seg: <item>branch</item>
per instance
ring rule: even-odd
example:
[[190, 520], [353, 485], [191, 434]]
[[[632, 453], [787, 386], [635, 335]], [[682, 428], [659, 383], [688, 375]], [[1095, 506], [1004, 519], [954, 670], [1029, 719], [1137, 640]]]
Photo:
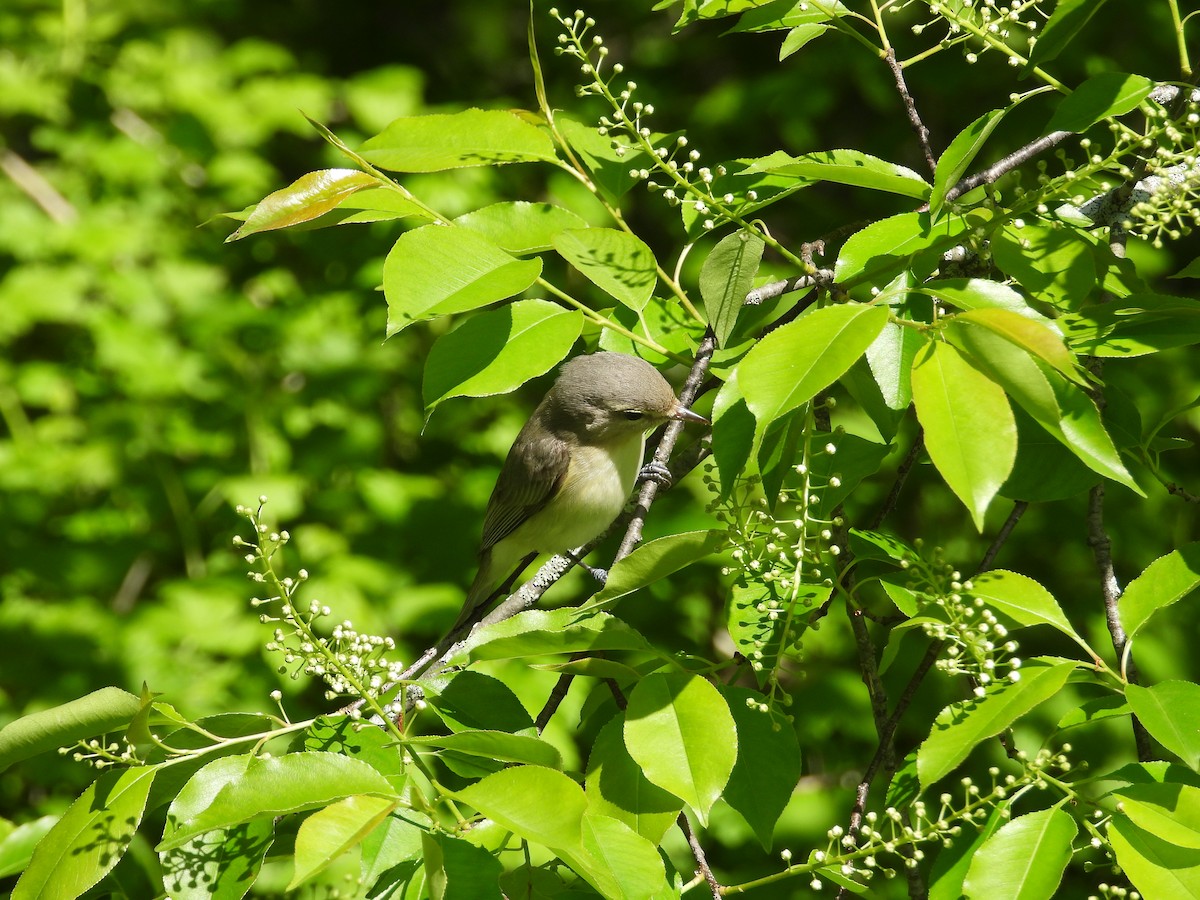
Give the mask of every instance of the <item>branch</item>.
[[984, 572], [989, 570], [999, 552], [1029, 506], [1028, 501], [1017, 501], [1005, 522], [988, 548], [977, 568], [977, 572]]
[[930, 144], [929, 131], [923, 123], [916, 108], [915, 102], [908, 89], [904, 76], [903, 70], [896, 58], [894, 49], [889, 48], [884, 58], [893, 76], [911, 125], [916, 135], [926, 162], [931, 174], [936, 174], [936, 160]]
[[883, 505], [872, 520], [869, 526], [871, 530], [878, 529], [893, 511], [898, 503], [899, 497], [904, 485], [924, 446], [923, 441], [923, 431], [919, 431], [917, 436], [897, 470], [896, 478], [888, 495]]
[[1057, 131], [1040, 138], [1020, 148], [986, 169], [960, 181], [946, 192], [945, 201], [950, 202], [984, 184], [991, 184], [1004, 175], [1036, 156], [1060, 143], [1074, 132]]

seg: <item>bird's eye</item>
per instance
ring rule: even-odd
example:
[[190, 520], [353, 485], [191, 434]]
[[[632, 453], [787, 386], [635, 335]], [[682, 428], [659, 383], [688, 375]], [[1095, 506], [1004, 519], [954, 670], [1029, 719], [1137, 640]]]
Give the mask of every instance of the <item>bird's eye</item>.
[[622, 413], [627, 420], [634, 421], [642, 419], [644, 415], [643, 411], [633, 410], [627, 410]]

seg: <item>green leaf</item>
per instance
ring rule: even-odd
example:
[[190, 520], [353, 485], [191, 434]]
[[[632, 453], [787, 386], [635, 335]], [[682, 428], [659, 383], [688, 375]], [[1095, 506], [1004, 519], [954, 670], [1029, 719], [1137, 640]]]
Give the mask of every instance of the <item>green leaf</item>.
[[457, 217], [453, 224], [474, 231], [503, 250], [518, 256], [552, 249], [554, 236], [565, 230], [586, 227], [586, 223], [581, 217], [566, 209], [549, 203], [521, 201], [510, 201], [492, 204]]
[[0, 878], [6, 878], [20, 873], [26, 868], [37, 845], [59, 819], [55, 816], [48, 815], [24, 823], [14, 827], [0, 839]]
[[1011, 107], [990, 111], [979, 117], [956, 136], [938, 160], [936, 165], [933, 189], [929, 199], [931, 214], [935, 216], [941, 211], [947, 191], [959, 182], [994, 130]]
[[1081, 313], [1065, 315], [1062, 320], [1070, 343], [1080, 353], [1106, 357], [1127, 358], [1145, 355], [1176, 347], [1200, 343], [1200, 303], [1190, 298], [1148, 293], [1134, 293], [1108, 304], [1086, 307]]
[[751, 349], [738, 367], [738, 382], [749, 408], [756, 418], [758, 434], [762, 434], [771, 422], [812, 399], [819, 392], [845, 373], [879, 335], [888, 320], [888, 310], [884, 307], [848, 303], [819, 309], [770, 333]]
[[1009, 285], [981, 278], [960, 278], [931, 281], [918, 286], [920, 290], [939, 300], [957, 307], [962, 310], [989, 309], [1004, 309], [1040, 322], [1052, 321], [1030, 306], [1022, 294]]
[[727, 497], [749, 460], [753, 449], [756, 423], [740, 389], [738, 372], [734, 369], [721, 387], [714, 402], [711, 418], [713, 454], [720, 478], [722, 497]]
[[885, 325], [881, 333], [867, 349], [866, 359], [884, 402], [890, 410], [905, 410], [912, 403], [911, 375], [913, 360], [925, 339], [917, 330], [889, 321]]
[[737, 322], [738, 315], [752, 286], [765, 246], [764, 240], [755, 233], [739, 230], [723, 238], [707, 257], [700, 272], [699, 283], [706, 317], [716, 337], [718, 347], [724, 347]]
[[786, 36], [781, 46], [778, 57], [780, 62], [801, 49], [810, 42], [819, 37], [828, 30], [830, 26], [812, 23], [793, 27]]
[[1168, 277], [1173, 279], [1182, 278], [1200, 278], [1200, 257], [1196, 257], [1181, 269]]
[[[365, 837], [362, 843], [362, 885], [377, 885], [388, 875], [398, 875], [401, 880], [412, 876], [421, 862], [423, 850], [422, 837], [432, 830], [432, 824], [426, 817], [410, 810], [402, 810], [385, 819], [381, 825]], [[490, 854], [486, 854], [486, 859], [494, 859]]]
[[398, 806], [398, 800], [371, 796], [351, 796], [315, 812], [301, 823], [296, 836], [294, 856], [295, 863], [293, 876], [286, 889], [291, 891], [321, 872], [340, 856], [359, 844]]
[[1134, 784], [1115, 790], [1112, 794], [1121, 801], [1118, 809], [1139, 827], [1177, 846], [1200, 849], [1200, 788], [1190, 785], [1174, 783], [1151, 784]]
[[1103, 5], [1106, 0], [1058, 0], [1053, 13], [1040, 35], [1032, 50], [1027, 65], [1023, 68], [1022, 76], [1028, 75], [1031, 70], [1057, 57], [1089, 20]]
[[727, 704], [718, 691], [705, 679], [695, 675], [654, 673], [639, 682], [629, 696], [624, 730], [625, 742], [631, 756], [642, 768], [648, 780], [680, 798], [695, 811], [702, 824], [707, 824], [708, 812], [727, 784], [738, 754], [736, 726]]
[[972, 597], [982, 598], [990, 608], [1007, 616], [1023, 626], [1048, 624], [1079, 643], [1084, 643], [1068, 620], [1052, 594], [1038, 582], [1022, 574], [1004, 570], [992, 570], [971, 578], [971, 592]]
[[954, 345], [970, 354], [972, 362], [1005, 390], [1037, 423], [1065, 446], [1093, 471], [1142, 493], [1122, 462], [1093, 401], [1081, 389], [1047, 368], [1041, 366], [1023, 349], [991, 332], [954, 317], [944, 328], [944, 334]]
[[1054, 665], [1027, 665], [1021, 672], [1021, 680], [997, 687], [983, 698], [952, 704], [939, 715], [929, 736], [918, 749], [918, 773], [922, 784], [926, 789], [954, 770], [978, 743], [1001, 732], [1038, 705], [1056, 694], [1065, 684], [1070, 674], [1076, 667], [1073, 662]]
[[968, 508], [977, 529], [982, 531], [985, 512], [1011, 470], [1016, 456], [1016, 425], [1004, 391], [972, 365], [951, 344], [932, 342], [918, 352], [912, 374], [913, 397], [918, 419], [925, 432], [925, 444], [931, 459], [949, 486]]
[[[777, 0], [765, 2], [759, 0], [743, 13], [737, 24], [726, 33], [750, 33], [783, 29], [806, 24], [825, 22], [833, 18], [846, 15], [850, 12], [840, 0], [823, 0], [818, 5], [792, 0]], [[739, 8], [739, 3], [728, 0], [706, 0], [701, 6], [702, 18], [713, 18], [728, 15]]]
[[664, 863], [655, 844], [638, 834], [621, 820], [587, 809], [582, 820], [582, 842], [585, 853], [577, 857], [575, 863], [584, 869], [590, 880], [605, 897], [618, 897], [633, 900], [656, 900], [678, 896], [667, 881]]
[[151, 786], [158, 771], [156, 767], [136, 767], [104, 773], [77, 798], [36, 847], [28, 865], [12, 891], [10, 900], [38, 900], [43, 897], [58, 900], [74, 900], [98, 882], [117, 865], [133, 840], [143, 815]]
[[424, 686], [427, 701], [446, 726], [456, 732], [475, 730], [499, 730], [511, 733], [522, 732], [535, 733], [534, 721], [520, 700], [508, 685], [493, 676], [474, 671], [459, 671], [446, 685], [439, 680]]
[[463, 647], [463, 657], [477, 660], [519, 658], [603, 650], [649, 650], [649, 645], [641, 634], [613, 616], [595, 609], [562, 608], [554, 610], [528, 610], [501, 622], [474, 628]]
[[585, 790], [590, 811], [618, 819], [655, 845], [660, 843], [668, 830], [675, 822], [684, 803], [679, 798], [649, 781], [627, 750], [623, 733], [625, 717], [623, 713], [615, 716], [601, 728], [596, 737], [588, 757], [585, 781]]
[[1048, 325], [1013, 311], [995, 308], [968, 310], [957, 315], [957, 319], [986, 329], [1021, 347], [1044, 361], [1069, 380], [1082, 384], [1086, 383], [1079, 371], [1073, 356], [1067, 348], [1060, 334]]
[[1072, 842], [1079, 830], [1074, 819], [1060, 808], [1056, 807], [1023, 815], [1008, 822], [987, 839], [973, 858], [963, 885], [965, 895], [970, 898], [1002, 897], [1006, 900], [1049, 900], [1056, 895], [1064, 870], [1072, 855]]
[[[930, 884], [928, 900], [960, 900], [964, 897], [963, 888], [964, 881], [976, 854], [986, 841], [1007, 821], [1011, 800], [1004, 800], [994, 807], [986, 822], [975, 835], [967, 834], [971, 839], [969, 844], [965, 838], [956, 841], [949, 847], [945, 847], [936, 855], [930, 875]], [[888, 805], [900, 807], [888, 796]], [[911, 800], [916, 797], [919, 790], [915, 788]]]
[[1143, 897], [1170, 900], [1198, 900], [1200, 896], [1200, 854], [1193, 849], [1176, 845], [1138, 827], [1125, 817], [1117, 815], [1109, 822], [1107, 833], [1117, 861], [1126, 876]]
[[192, 817], [179, 822], [179, 827], [156, 847], [160, 852], [180, 846], [196, 835], [258, 819], [269, 818], [323, 807], [352, 795], [365, 794], [394, 799], [398, 795], [386, 778], [365, 762], [335, 754], [319, 752], [297, 752], [278, 757], [252, 759], [242, 775], [228, 780], [225, 773], [209, 772], [210, 765], [201, 770], [192, 779], [201, 783], [217, 774], [224, 780], [209, 805]]
[[517, 260], [470, 230], [451, 226], [426, 225], [407, 232], [398, 239], [386, 258], [383, 271], [383, 286], [388, 305], [387, 336], [392, 336], [415, 322], [478, 308], [520, 293], [532, 285], [541, 272], [541, 259]]
[[1083, 702], [1067, 711], [1056, 725], [1056, 730], [1060, 731], [1108, 718], [1129, 716], [1131, 711], [1123, 695], [1115, 694], [1099, 697]]
[[1182, 680], [1167, 680], [1147, 688], [1136, 685], [1127, 685], [1125, 691], [1126, 697], [1133, 712], [1152, 737], [1194, 770], [1200, 770], [1200, 708], [1200, 685]]
[[137, 696], [115, 687], [105, 687], [76, 700], [16, 719], [0, 730], [0, 772], [22, 760], [109, 732], [124, 731], [143, 705]]
[[255, 233], [284, 228], [312, 220], [337, 207], [352, 194], [364, 188], [379, 186], [379, 181], [367, 173], [353, 169], [325, 169], [306, 174], [285, 188], [272, 193], [259, 202], [243, 224], [227, 238], [225, 242], [231, 242]]
[[1143, 76], [1109, 72], [1091, 78], [1061, 100], [1045, 129], [1047, 133], [1058, 131], [1083, 132], [1097, 122], [1105, 118], [1122, 115], [1136, 108], [1153, 90], [1154, 82]]
[[598, 287], [634, 311], [642, 311], [650, 300], [657, 282], [656, 263], [650, 248], [640, 239], [626, 232], [608, 228], [566, 229], [555, 236], [553, 244], [556, 251]]
[[463, 396], [477, 397], [508, 393], [530, 380], [547, 372], [567, 356], [583, 328], [583, 316], [579, 310], [567, 310], [550, 301], [532, 299], [515, 301], [497, 309], [477, 314], [452, 331], [439, 337], [430, 350], [426, 359], [422, 389], [425, 407], [430, 412], [446, 399]]
[[554, 161], [556, 157], [553, 141], [547, 132], [508, 111], [469, 109], [462, 112], [401, 118], [394, 121], [379, 134], [364, 143], [360, 154], [372, 164], [386, 170], [404, 172], [430, 172], [456, 168], [529, 161]]
[[1120, 617], [1128, 638], [1133, 638], [1157, 611], [1178, 601], [1200, 586], [1200, 542], [1192, 542], [1155, 560], [1126, 587], [1118, 602]]
[[743, 174], [766, 172], [797, 176], [811, 182], [830, 182], [892, 193], [923, 201], [929, 198], [930, 185], [916, 172], [906, 167], [888, 162], [857, 150], [837, 149], [787, 157], [771, 156], [748, 168]]
[[[296, 748], [305, 750], [335, 753], [363, 761], [380, 773], [398, 790], [404, 786], [407, 776], [401, 749], [389, 733], [381, 727], [363, 728], [361, 722], [347, 715], [334, 714], [318, 718], [304, 733]], [[431, 692], [426, 692], [427, 700]]]
[[1045, 302], [1061, 305], [1064, 310], [1078, 309], [1080, 298], [1087, 297], [1097, 282], [1097, 270], [1093, 250], [1095, 239], [1079, 230], [1028, 222], [1020, 227], [1011, 224], [993, 234], [991, 246], [996, 266], [1004, 273], [1014, 278], [1022, 288]]
[[562, 772], [539, 766], [526, 765], [504, 769], [458, 791], [453, 796], [525, 839], [558, 851], [580, 847], [582, 839], [582, 819], [587, 802], [582, 788]]
[[454, 838], [444, 833], [430, 830], [421, 832], [422, 861], [429, 893], [404, 891], [390, 896], [417, 897], [427, 896], [441, 900], [504, 900], [499, 885], [502, 865], [493, 853], [466, 840]]
[[563, 762], [560, 753], [554, 746], [536, 737], [506, 733], [502, 731], [469, 730], [447, 735], [418, 737], [408, 740], [411, 745], [440, 748], [509, 763], [524, 763], [562, 770]]
[[[178, 846], [164, 850], [159, 855], [164, 874], [164, 884], [173, 900], [240, 900], [253, 885], [259, 874], [264, 858], [274, 841], [274, 821], [266, 819], [234, 825], [195, 836]], [[181, 823], [192, 819], [207, 809], [224, 786], [244, 776], [253, 757], [241, 755], [214, 760], [203, 767], [203, 774], [192, 778], [182, 786], [168, 809], [164, 838], [172, 836]]]
[[948, 216], [936, 221], [932, 221], [928, 213], [910, 212], [896, 215], [875, 222], [851, 236], [842, 246], [834, 270], [836, 281], [856, 284], [885, 282], [907, 266], [913, 257], [922, 252], [950, 247], [959, 240], [963, 232], [981, 220], [982, 214], [969, 214], [965, 216]]
[[[560, 132], [587, 170], [603, 195], [611, 202], [618, 200], [633, 187], [640, 183], [640, 179], [629, 172], [642, 168], [653, 168], [655, 163], [651, 156], [639, 148], [627, 148], [623, 154], [618, 155], [612, 137], [599, 135], [594, 122], [582, 122], [562, 113], [554, 118]], [[666, 146], [674, 137], [655, 133], [648, 138], [657, 146]]]
[[604, 587], [594, 598], [594, 603], [605, 603], [634, 592], [720, 550], [729, 544], [725, 531], [710, 530], [680, 533], [662, 537], [639, 547], [612, 567]]
[[761, 693], [744, 688], [724, 687], [721, 691], [733, 716], [737, 731], [738, 756], [722, 798], [744, 818], [754, 831], [764, 849], [770, 850], [776, 823], [790, 800], [801, 775], [801, 755], [794, 726], [776, 713], [759, 711], [756, 704], [761, 701]]

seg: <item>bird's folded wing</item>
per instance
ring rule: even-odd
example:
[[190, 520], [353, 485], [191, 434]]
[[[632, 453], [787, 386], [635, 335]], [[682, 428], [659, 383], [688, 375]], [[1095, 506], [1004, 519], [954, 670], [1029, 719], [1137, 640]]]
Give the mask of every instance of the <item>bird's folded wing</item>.
[[523, 441], [521, 435], [507, 457], [485, 513], [481, 551], [486, 551], [514, 532], [526, 520], [544, 507], [556, 493], [569, 468], [570, 451], [562, 440], [547, 440]]

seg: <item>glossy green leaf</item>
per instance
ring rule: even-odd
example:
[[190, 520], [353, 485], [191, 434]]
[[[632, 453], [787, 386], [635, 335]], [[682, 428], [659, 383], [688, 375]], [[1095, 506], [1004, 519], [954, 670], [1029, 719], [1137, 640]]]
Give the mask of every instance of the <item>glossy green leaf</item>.
[[996, 266], [1004, 273], [1014, 278], [1023, 289], [1039, 299], [1052, 304], [1059, 304], [1066, 310], [1077, 309], [1081, 298], [1089, 294], [1097, 282], [1097, 271], [1093, 251], [1096, 239], [1079, 230], [1045, 225], [1035, 222], [1028, 222], [1020, 226], [1012, 224], [994, 234], [990, 245]]
[[558, 253], [602, 290], [636, 312], [644, 309], [650, 300], [657, 282], [656, 263], [650, 248], [640, 239], [626, 232], [608, 228], [583, 228], [562, 231], [555, 236], [553, 244]]
[[920, 290], [939, 300], [964, 310], [991, 309], [1004, 309], [1037, 321], [1046, 322], [1052, 321], [1030, 306], [1022, 294], [1009, 285], [981, 278], [961, 278], [930, 281], [920, 285]]
[[1200, 854], [1193, 848], [1179, 846], [1141, 828], [1124, 816], [1117, 815], [1109, 822], [1107, 832], [1116, 860], [1126, 876], [1143, 897], [1167, 900], [1200, 900]]
[[532, 717], [511, 688], [498, 678], [478, 671], [464, 670], [454, 675], [447, 684], [440, 679], [424, 686], [427, 702], [447, 727], [456, 732], [475, 730], [499, 730], [511, 733], [523, 732], [533, 734], [535, 730]]
[[1153, 90], [1154, 82], [1143, 76], [1112, 72], [1106, 72], [1090, 78], [1061, 100], [1045, 129], [1047, 133], [1058, 131], [1083, 132], [1102, 119], [1122, 115], [1136, 108]]
[[474, 628], [463, 647], [463, 657], [477, 660], [519, 658], [603, 650], [646, 650], [650, 647], [641, 634], [611, 615], [594, 609], [561, 608], [553, 610], [528, 610], [501, 622]]
[[58, 820], [57, 816], [47, 815], [12, 827], [0, 839], [0, 878], [6, 878], [20, 873], [26, 868], [37, 845]]
[[1056, 729], [1060, 731], [1108, 718], [1113, 718], [1130, 715], [1131, 711], [1123, 695], [1115, 694], [1100, 697], [1085, 701], [1067, 711], [1057, 724]]
[[989, 331], [956, 317], [945, 325], [944, 334], [956, 346], [970, 354], [971, 361], [995, 382], [1043, 428], [1069, 449], [1092, 470], [1141, 493], [1140, 489], [1122, 462], [1095, 404], [1084, 391], [1048, 368], [1041, 366], [1023, 349]]
[[801, 49], [806, 45], [826, 32], [831, 26], [811, 23], [793, 27], [786, 36], [780, 48], [778, 59], [782, 61]]
[[829, 182], [897, 194], [919, 200], [927, 200], [931, 186], [916, 172], [906, 167], [888, 162], [857, 150], [837, 149], [811, 153], [793, 157], [771, 157], [746, 171], [751, 172], [763, 171], [796, 176], [812, 182]]
[[1200, 685], [1189, 681], [1167, 680], [1147, 688], [1136, 685], [1126, 685], [1125, 694], [1132, 711], [1152, 737], [1194, 770], [1200, 770]]
[[866, 359], [884, 402], [890, 410], [905, 410], [912, 403], [911, 372], [916, 353], [926, 340], [916, 329], [888, 321], [878, 336], [866, 350]]
[[706, 679], [692, 675], [655, 673], [640, 681], [629, 695], [624, 732], [625, 742], [631, 756], [642, 768], [648, 780], [680, 798], [695, 811], [702, 824], [707, 824], [708, 812], [727, 784], [738, 754], [738, 746], [735, 722], [723, 697]]
[[0, 772], [22, 760], [110, 732], [124, 731], [142, 706], [140, 698], [116, 687], [106, 687], [75, 700], [16, 719], [0, 730]]
[[98, 882], [117, 865], [133, 840], [144, 813], [150, 789], [158, 770], [153, 767], [135, 767], [103, 774], [80, 795], [36, 847], [28, 865], [12, 891], [10, 900], [40, 900], [45, 897], [60, 900], [74, 900]]
[[866, 350], [881, 332], [888, 319], [887, 308], [850, 303], [819, 309], [770, 333], [751, 349], [738, 367], [738, 383], [748, 406], [755, 416], [760, 435], [771, 422], [812, 399], [817, 393], [840, 377]]
[[1040, 358], [1065, 377], [1080, 384], [1086, 383], [1079, 370], [1078, 366], [1059, 333], [1047, 325], [1016, 312], [1004, 309], [993, 308], [970, 310], [959, 314], [957, 319], [989, 330]]
[[372, 164], [386, 170], [404, 172], [431, 172], [455, 168], [529, 161], [553, 161], [556, 157], [553, 142], [547, 132], [506, 110], [469, 109], [455, 113], [408, 117], [395, 120], [380, 133], [363, 144], [360, 154]]
[[566, 357], [582, 330], [584, 318], [579, 310], [568, 310], [546, 300], [531, 299], [518, 301], [473, 316], [456, 329], [437, 338], [426, 359], [422, 391], [426, 409], [431, 411], [446, 399], [463, 396], [476, 397], [508, 393], [530, 380], [547, 372]]
[[[274, 841], [274, 821], [265, 819], [235, 825], [192, 837], [184, 843], [160, 853], [165, 886], [174, 900], [240, 900], [254, 884], [265, 856]], [[182, 822], [191, 820], [207, 809], [222, 787], [244, 776], [252, 758], [245, 754], [214, 760], [203, 767], [203, 774], [185, 783], [168, 808], [164, 839], [172, 836]]]
[[[975, 835], [969, 833], [963, 838], [940, 850], [934, 860], [930, 874], [928, 900], [962, 900], [964, 880], [976, 854], [986, 841], [1007, 821], [1011, 800], [1004, 800], [994, 807], [986, 821]], [[900, 806], [889, 796], [888, 803], [893, 806]]]
[[1032, 50], [1027, 64], [1022, 74], [1027, 75], [1033, 67], [1041, 65], [1057, 57], [1069, 44], [1095, 13], [1102, 7], [1106, 0], [1058, 0], [1050, 19], [1046, 24]]
[[970, 214], [966, 216], [949, 216], [935, 221], [926, 213], [909, 211], [874, 222], [853, 235], [843, 244], [834, 267], [835, 280], [842, 283], [865, 284], [885, 282], [908, 266], [912, 258], [925, 251], [939, 251], [954, 245], [965, 230], [973, 226], [982, 214]]
[[270, 194], [257, 204], [246, 220], [226, 241], [231, 242], [256, 233], [283, 228], [310, 221], [334, 209], [355, 192], [365, 188], [379, 186], [379, 181], [373, 176], [355, 169], [325, 169], [306, 174], [285, 188]]
[[640, 835], [621, 820], [588, 809], [582, 819], [582, 842], [585, 853], [577, 857], [575, 864], [585, 869], [590, 881], [607, 897], [619, 897], [631, 900], [654, 900], [677, 896], [668, 882], [663, 859], [654, 843]]
[[454, 224], [476, 232], [501, 249], [518, 256], [552, 249], [554, 236], [565, 230], [583, 228], [587, 224], [580, 216], [562, 207], [543, 202], [509, 201], [492, 204], [462, 215], [454, 220]]
[[988, 607], [1007, 616], [1023, 626], [1048, 624], [1077, 642], [1083, 642], [1069, 622], [1055, 598], [1048, 590], [1036, 581], [1020, 573], [1000, 569], [989, 571], [972, 577], [970, 594], [974, 597], [982, 598]]
[[724, 531], [708, 530], [668, 535], [642, 545], [611, 567], [604, 587], [594, 598], [595, 603], [606, 603], [640, 589], [709, 556], [728, 545], [728, 537]]
[[387, 336], [392, 336], [415, 322], [478, 308], [520, 293], [532, 285], [541, 272], [541, 260], [517, 260], [469, 229], [438, 225], [426, 225], [402, 234], [386, 257], [383, 272], [383, 286], [388, 305]]
[[578, 848], [582, 840], [582, 817], [588, 805], [582, 788], [562, 772], [543, 767], [526, 765], [504, 769], [458, 791], [453, 796], [509, 829], [520, 837], [556, 850]]
[[1128, 785], [1113, 792], [1120, 804], [1119, 809], [1137, 826], [1173, 844], [1194, 849], [1200, 849], [1200, 788], [1192, 785], [1173, 783]]
[[585, 790], [590, 811], [618, 819], [655, 845], [659, 844], [670, 827], [674, 824], [683, 805], [682, 800], [648, 780], [625, 746], [624, 737], [625, 714], [618, 714], [601, 728], [594, 741], [587, 763]]
[[929, 787], [953, 771], [978, 743], [1001, 732], [1022, 716], [1058, 692], [1076, 667], [1073, 662], [1053, 665], [1028, 665], [1021, 670], [1020, 680], [997, 687], [984, 697], [950, 705], [939, 715], [928, 738], [922, 743], [918, 751], [918, 773], [923, 787]]
[[1069, 314], [1062, 319], [1068, 339], [1077, 352], [1103, 357], [1127, 358], [1145, 355], [1172, 348], [1200, 343], [1200, 302], [1190, 298], [1148, 293], [1133, 293], [1107, 304], [1090, 306], [1078, 314]]
[[192, 817], [179, 822], [179, 827], [156, 847], [160, 852], [181, 846], [194, 836], [251, 821], [319, 808], [353, 795], [364, 794], [395, 799], [396, 791], [383, 775], [364, 762], [337, 754], [320, 752], [299, 752], [277, 757], [252, 759], [241, 776], [228, 779], [224, 773], [213, 773], [207, 765], [192, 780], [203, 782], [219, 775], [223, 782], [207, 806]]
[[934, 341], [918, 352], [912, 374], [913, 397], [918, 418], [924, 430], [926, 447], [931, 459], [949, 486], [968, 508], [977, 529], [982, 530], [986, 510], [1012, 468], [1016, 454], [1016, 425], [1004, 391], [972, 365], [950, 344]]
[[432, 830], [432, 824], [425, 816], [410, 810], [402, 810], [384, 819], [383, 823], [362, 840], [362, 885], [376, 885], [391, 869], [402, 879], [406, 876], [411, 877], [421, 863], [423, 852], [423, 836]]
[[937, 161], [933, 188], [929, 200], [931, 213], [936, 216], [942, 209], [947, 191], [960, 181], [993, 132], [1009, 109], [1003, 108], [989, 111], [975, 120], [956, 136]]
[[351, 796], [317, 811], [307, 818], [300, 826], [296, 836], [294, 856], [294, 873], [287, 890], [293, 890], [325, 869], [339, 857], [361, 843], [397, 806], [398, 800], [371, 796]]
[[763, 239], [754, 233], [740, 230], [725, 237], [714, 247], [701, 268], [699, 284], [706, 317], [716, 337], [718, 347], [724, 347], [737, 322], [738, 315], [752, 286], [765, 246]]
[[1056, 807], [1023, 815], [1009, 821], [985, 841], [973, 858], [963, 885], [966, 898], [985, 900], [1000, 897], [1010, 900], [1049, 900], [1057, 894], [1064, 870], [1072, 855], [1072, 842], [1079, 830], [1072, 816]]
[[[724, 801], [742, 816], [754, 831], [764, 849], [770, 850], [776, 824], [792, 796], [801, 775], [801, 757], [795, 727], [776, 713], [759, 711], [757, 704], [761, 699], [761, 693], [744, 688], [728, 686], [721, 691], [733, 716], [737, 731], [738, 757], [723, 794]], [[755, 708], [750, 708], [749, 701], [755, 701]]]
[[558, 769], [562, 769], [563, 763], [559, 750], [537, 737], [513, 734], [501, 731], [470, 730], [446, 735], [417, 737], [409, 740], [411, 745], [446, 749], [461, 753], [509, 763], [524, 763]]
[[1118, 603], [1121, 621], [1129, 638], [1133, 638], [1157, 611], [1178, 601], [1200, 586], [1200, 542], [1192, 542], [1155, 560], [1143, 572], [1127, 585]]
[[[624, 152], [619, 154], [610, 135], [599, 135], [594, 120], [583, 122], [564, 114], [558, 114], [555, 118], [558, 129], [590, 175], [603, 195], [611, 201], [616, 201], [641, 181], [639, 177], [629, 174], [643, 168], [653, 168], [654, 163], [649, 154], [639, 148], [626, 148]], [[673, 137], [660, 134], [652, 134], [649, 139], [657, 146], [666, 146]]]
[[428, 896], [439, 900], [505, 900], [498, 883], [503, 866], [493, 853], [466, 840], [458, 839], [439, 831], [421, 832], [422, 864], [430, 893], [403, 894], [403, 898]]
[[737, 370], [734, 370], [719, 390], [713, 405], [712, 416], [712, 434], [713, 456], [717, 466], [723, 497], [727, 497], [749, 460], [753, 449], [756, 426], [755, 418], [742, 394]]
[[[777, 0], [765, 3], [760, 0], [743, 13], [738, 23], [729, 33], [741, 33], [780, 30], [807, 24], [825, 22], [833, 18], [847, 15], [850, 10], [839, 0], [823, 0], [819, 5], [787, 0]], [[704, 18], [728, 15], [725, 10], [737, 9], [738, 4], [729, 0], [706, 0], [700, 4]]]

